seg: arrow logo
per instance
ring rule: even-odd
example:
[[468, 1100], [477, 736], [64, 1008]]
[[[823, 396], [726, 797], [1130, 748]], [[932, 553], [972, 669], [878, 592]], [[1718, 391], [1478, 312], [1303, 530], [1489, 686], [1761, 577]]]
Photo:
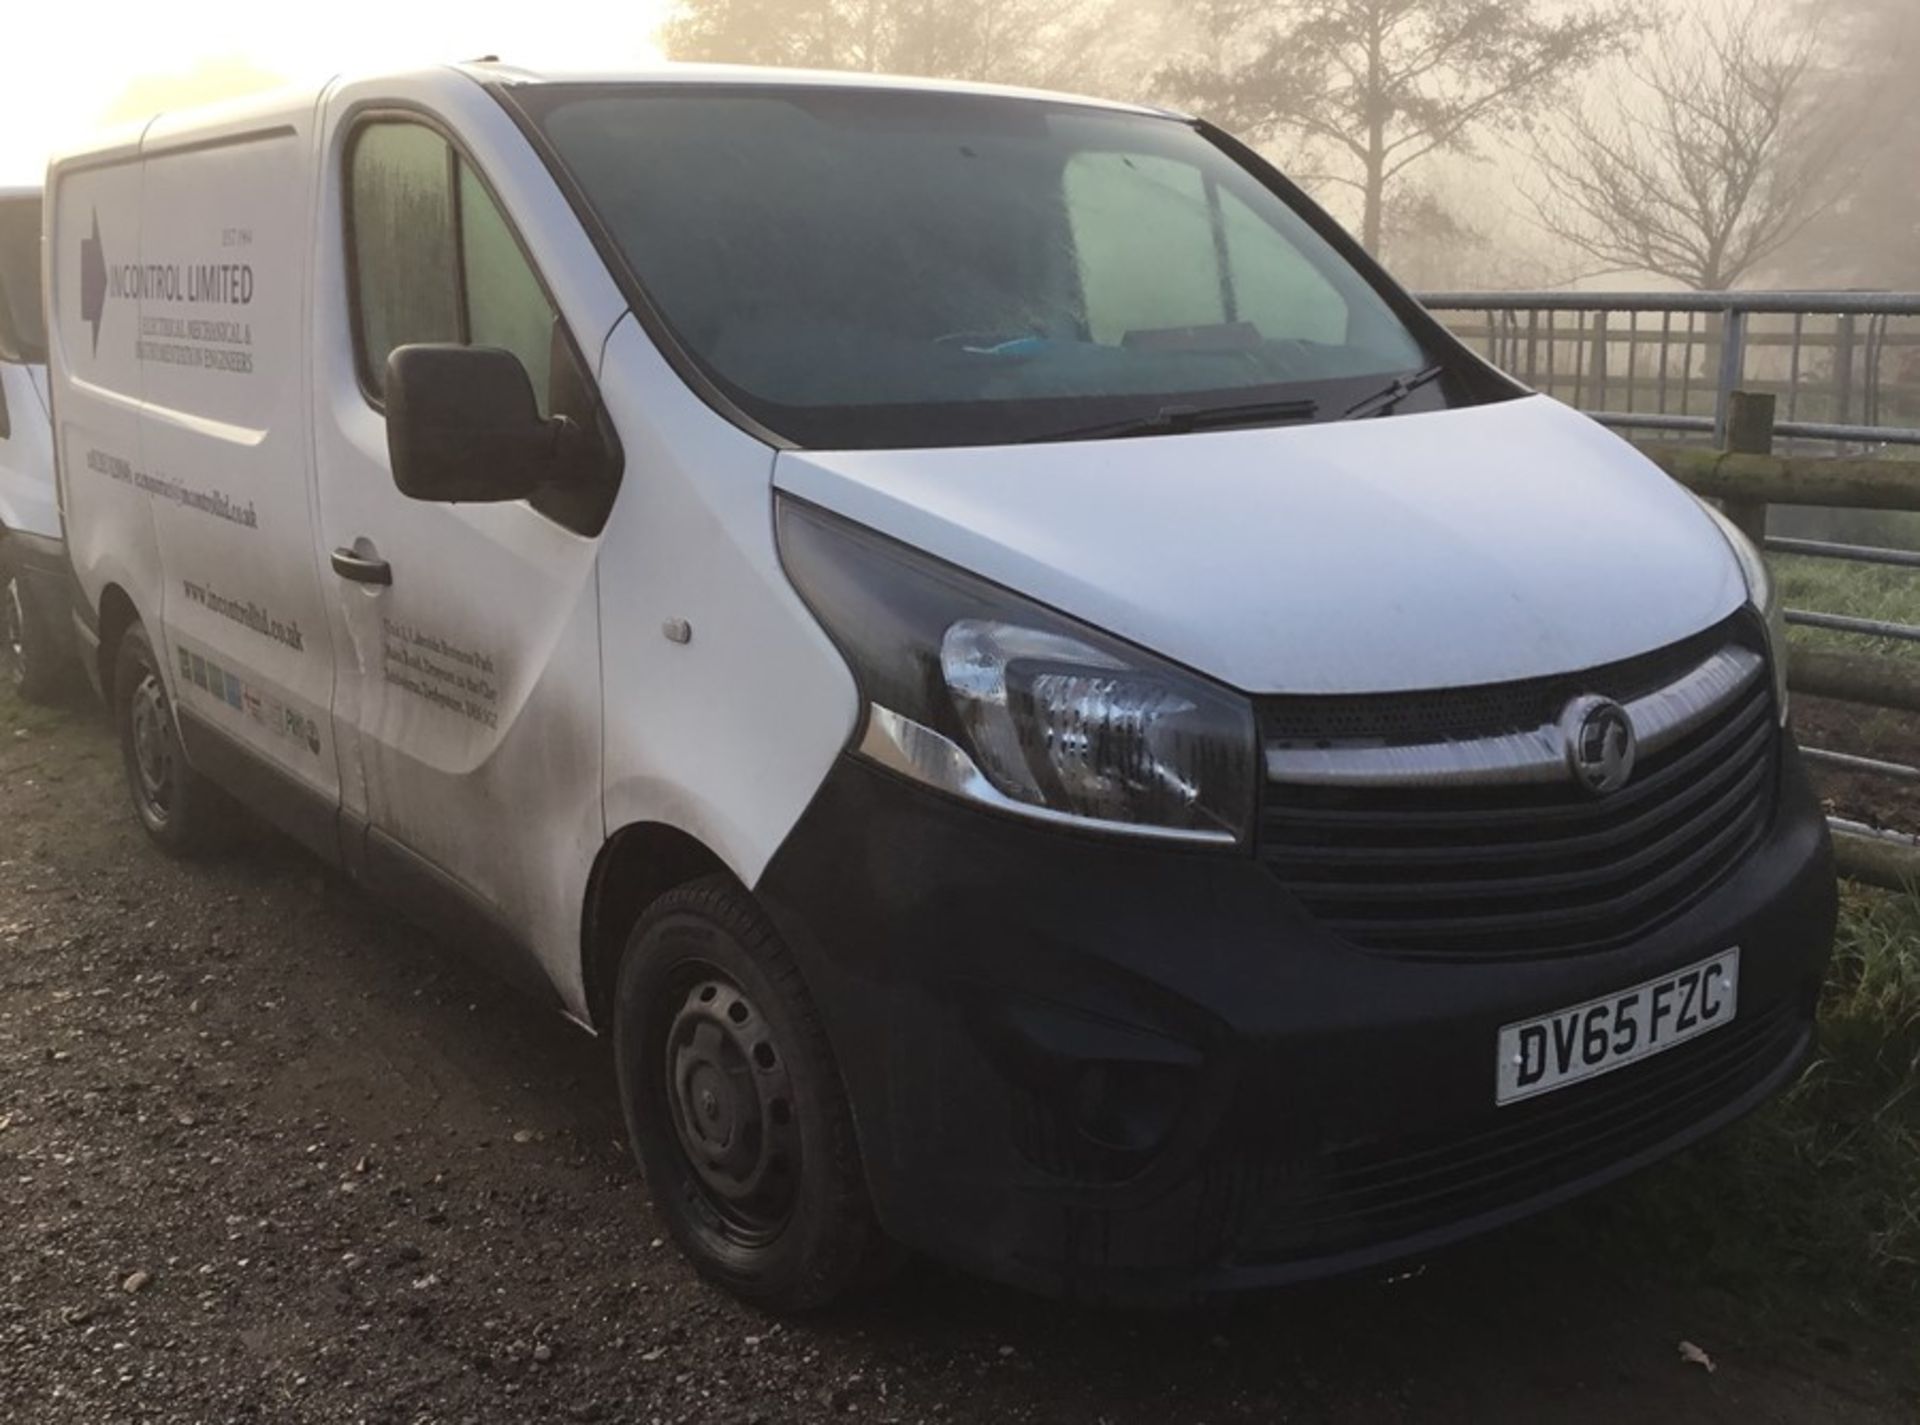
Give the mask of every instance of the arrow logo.
[[91, 237], [82, 239], [80, 246], [81, 317], [92, 327], [93, 354], [97, 356], [100, 328], [107, 295], [107, 267], [95, 208], [93, 213]]

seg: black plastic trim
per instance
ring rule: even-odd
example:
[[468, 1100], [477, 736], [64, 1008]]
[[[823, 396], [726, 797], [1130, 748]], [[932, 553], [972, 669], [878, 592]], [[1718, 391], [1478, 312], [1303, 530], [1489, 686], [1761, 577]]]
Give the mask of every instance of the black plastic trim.
[[[844, 754], [753, 890], [795, 955], [822, 1014], [847, 1086], [877, 1212], [897, 1239], [974, 1271], [1050, 1293], [1113, 1301], [1166, 1302], [1374, 1267], [1511, 1222], [1623, 1176], [1729, 1123], [1787, 1082], [1806, 1053], [1838, 904], [1825, 819], [1786, 738], [1781, 812], [1728, 878], [1679, 916], [1631, 943], [1578, 958], [1445, 964], [1373, 956], [1346, 944], [1253, 860], [1096, 841], [975, 811]], [[1512, 1180], [1499, 1163], [1480, 1173], [1477, 1143], [1535, 1132], [1537, 1116], [1495, 1107], [1493, 1047], [1499, 1026], [1635, 984], [1736, 944], [1742, 947], [1741, 1019], [1769, 1029], [1764, 1052], [1723, 1073], [1713, 1046], [1569, 1089], [1551, 1124], [1606, 1118], [1622, 1093], [1653, 1092], [1665, 1075], [1706, 1084], [1672, 1130], [1621, 1136], [1616, 1156], [1574, 1155]], [[1173, 1074], [1182, 1088], [1178, 1116], [1119, 1154], [1076, 1138], [1077, 1084], [1109, 1095], [1108, 1064], [1120, 1067], [1110, 1084]], [[1384, 1218], [1345, 1210], [1341, 1163], [1396, 1164], [1437, 1144], [1464, 1177], [1459, 1197], [1430, 1205], [1417, 1165]], [[1271, 1236], [1262, 1209], [1290, 1211]]]
[[433, 862], [375, 826], [364, 831], [364, 878], [369, 887], [399, 908], [411, 920], [472, 957], [518, 989], [550, 1007], [560, 1007], [559, 993], [535, 954], [484, 896]]
[[186, 706], [175, 704], [181, 739], [190, 763], [248, 809], [329, 863], [341, 868], [430, 933], [550, 1008], [561, 1005], [559, 993], [532, 948], [511, 930], [491, 902], [450, 873], [293, 776]]
[[175, 710], [183, 747], [192, 766], [258, 815], [329, 862], [341, 861], [336, 800], [313, 789], [227, 734], [190, 707], [176, 701]]

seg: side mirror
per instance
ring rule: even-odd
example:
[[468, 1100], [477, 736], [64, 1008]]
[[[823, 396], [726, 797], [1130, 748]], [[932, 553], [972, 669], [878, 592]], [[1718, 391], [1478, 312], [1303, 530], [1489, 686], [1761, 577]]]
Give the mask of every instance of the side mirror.
[[504, 502], [527, 498], [561, 472], [574, 427], [565, 418], [541, 418], [528, 374], [518, 357], [503, 349], [439, 343], [402, 345], [389, 355], [385, 380], [389, 457], [395, 483], [403, 494], [418, 500], [448, 503]]

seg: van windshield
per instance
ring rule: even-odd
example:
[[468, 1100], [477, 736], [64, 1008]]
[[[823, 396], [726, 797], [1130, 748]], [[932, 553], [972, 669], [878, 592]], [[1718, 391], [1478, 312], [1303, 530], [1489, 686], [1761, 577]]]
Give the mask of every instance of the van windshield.
[[854, 448], [980, 444], [1042, 439], [1183, 414], [1245, 410], [1243, 423], [1337, 417], [1386, 383], [1432, 362], [1384, 298], [1295, 209], [1186, 122], [1061, 102], [892, 89], [562, 85], [513, 90], [688, 359], [750, 418], [801, 447]]

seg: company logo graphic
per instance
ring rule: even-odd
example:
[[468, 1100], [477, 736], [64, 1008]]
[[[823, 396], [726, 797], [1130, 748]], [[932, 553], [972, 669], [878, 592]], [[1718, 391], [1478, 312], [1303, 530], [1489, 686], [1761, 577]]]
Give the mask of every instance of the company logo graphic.
[[108, 274], [96, 209], [93, 213], [91, 236], [81, 239], [80, 250], [81, 318], [91, 326], [93, 354], [97, 357], [100, 331], [108, 289]]
[[1573, 699], [1563, 713], [1560, 724], [1570, 768], [1576, 780], [1591, 793], [1601, 796], [1621, 789], [1631, 778], [1637, 754], [1637, 741], [1633, 724], [1625, 709], [1610, 699], [1589, 695]]

